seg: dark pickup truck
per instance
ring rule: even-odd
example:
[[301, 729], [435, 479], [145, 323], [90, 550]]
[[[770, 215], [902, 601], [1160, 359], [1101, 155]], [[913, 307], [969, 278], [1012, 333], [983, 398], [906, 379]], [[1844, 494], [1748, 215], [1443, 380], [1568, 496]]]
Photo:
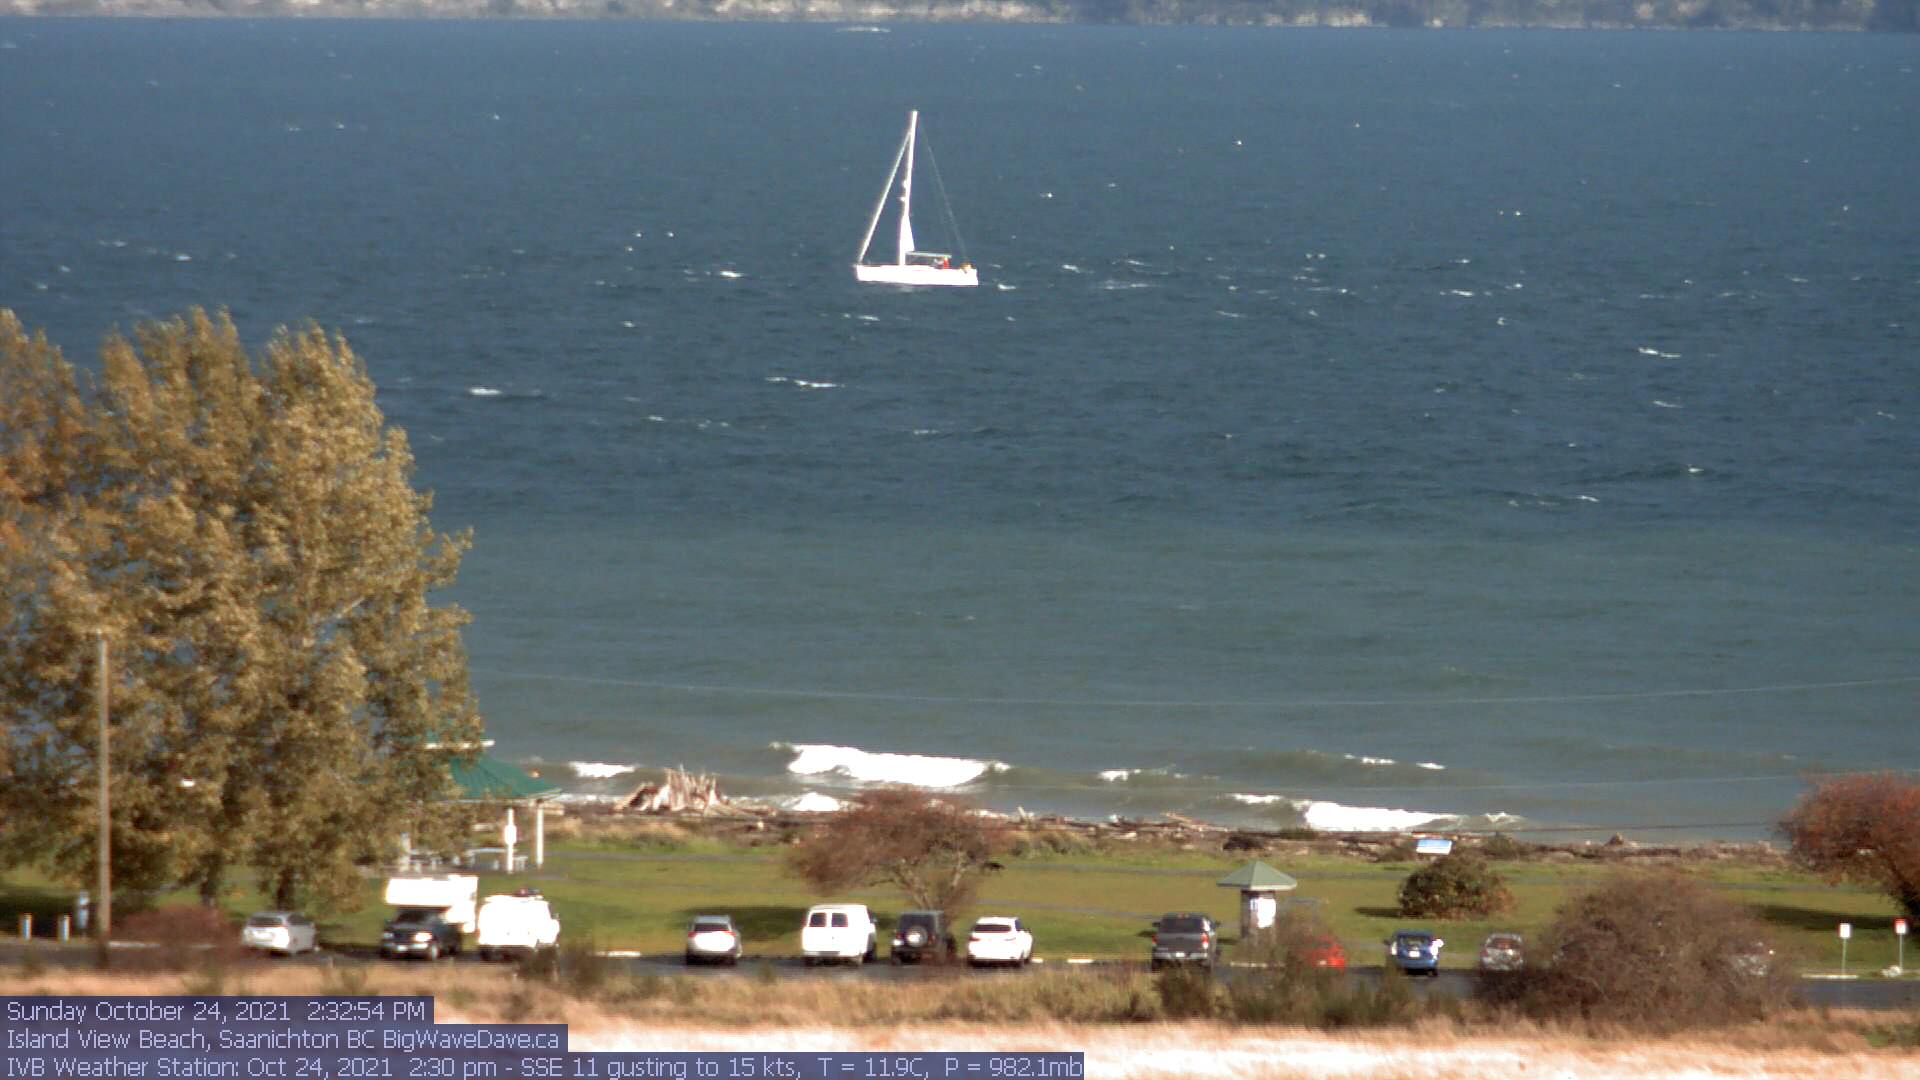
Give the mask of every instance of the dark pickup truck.
[[1219, 934], [1216, 926], [1207, 915], [1195, 913], [1168, 913], [1155, 924], [1151, 957], [1151, 968], [1157, 970], [1170, 963], [1191, 963], [1210, 968], [1218, 961], [1220, 953]]

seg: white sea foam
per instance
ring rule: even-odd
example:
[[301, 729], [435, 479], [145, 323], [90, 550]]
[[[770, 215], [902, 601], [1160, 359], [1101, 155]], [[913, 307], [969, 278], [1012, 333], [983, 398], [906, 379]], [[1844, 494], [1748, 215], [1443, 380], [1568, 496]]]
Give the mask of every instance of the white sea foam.
[[1641, 346], [1636, 349], [1639, 354], [1664, 359], [1680, 359], [1683, 354], [1672, 352], [1667, 352], [1647, 346]]
[[1395, 759], [1355, 755], [1350, 753], [1341, 755], [1346, 759], [1356, 761], [1365, 765], [1392, 765], [1397, 763]]
[[495, 388], [483, 386], [475, 386], [469, 388], [468, 392], [470, 396], [477, 397], [501, 397], [503, 392]]
[[584, 779], [609, 779], [635, 771], [636, 766], [597, 762], [577, 761], [568, 764], [577, 776]]
[[931, 788], [954, 788], [970, 783], [989, 771], [1003, 771], [1008, 767], [1003, 763], [964, 758], [863, 751], [859, 748], [824, 744], [802, 744], [783, 747], [797, 755], [787, 766], [787, 772], [802, 775], [834, 774], [865, 783], [892, 783]]
[[1424, 769], [1437, 771], [1444, 770], [1446, 766], [1433, 762], [1419, 762], [1416, 767]]
[[814, 813], [819, 812], [832, 812], [841, 809], [844, 804], [834, 797], [817, 792], [809, 791], [802, 795], [785, 801], [781, 803], [782, 808], [794, 812]]
[[729, 269], [722, 269], [715, 272], [718, 277], [731, 280], [739, 279], [745, 276], [742, 272]]
[[1104, 770], [1098, 774], [1100, 779], [1107, 782], [1122, 782], [1129, 778], [1135, 770], [1121, 769]]
[[1280, 795], [1243, 793], [1233, 793], [1229, 798], [1247, 805], [1269, 805], [1284, 801], [1291, 801]]
[[1684, 408], [1684, 406], [1658, 399], [1653, 399], [1652, 404], [1656, 407], [1670, 409], [1679, 409]]
[[1452, 821], [1454, 816], [1436, 812], [1385, 808], [1348, 806], [1328, 801], [1309, 801], [1302, 811], [1308, 826], [1318, 831], [1347, 832], [1406, 831], [1439, 821]]
[[832, 382], [810, 380], [794, 377], [776, 375], [765, 377], [766, 382], [778, 384], [783, 383], [792, 385], [798, 388], [810, 390], [838, 388], [840, 384]]

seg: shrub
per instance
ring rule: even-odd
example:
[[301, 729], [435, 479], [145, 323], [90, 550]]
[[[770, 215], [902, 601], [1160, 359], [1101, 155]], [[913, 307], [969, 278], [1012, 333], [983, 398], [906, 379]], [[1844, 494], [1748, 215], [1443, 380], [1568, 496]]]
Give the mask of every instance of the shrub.
[[1482, 856], [1472, 852], [1458, 851], [1440, 858], [1410, 874], [1399, 891], [1399, 906], [1402, 917], [1429, 919], [1483, 918], [1511, 909], [1515, 900], [1501, 877]]
[[1480, 853], [1489, 860], [1502, 861], [1523, 861], [1533, 856], [1535, 852], [1531, 846], [1517, 840], [1507, 833], [1496, 833], [1484, 840], [1479, 847]]
[[144, 943], [149, 946], [115, 958], [115, 962], [131, 968], [152, 970], [215, 969], [239, 962], [247, 954], [240, 942], [239, 929], [218, 910], [198, 905], [179, 905], [138, 912], [115, 922], [114, 938]]
[[1773, 956], [1763, 928], [1750, 913], [1694, 879], [1672, 873], [1626, 874], [1617, 876], [1570, 900], [1561, 908], [1534, 955], [1542, 960], [1507, 978], [1482, 982], [1483, 996], [1544, 1019], [1615, 1023], [1661, 1031], [1761, 1018], [1790, 1002], [1793, 991], [1788, 965]]
[[1160, 999], [1162, 1012], [1170, 1019], [1201, 1019], [1213, 1017], [1219, 1010], [1220, 999], [1211, 970], [1206, 968], [1170, 967], [1154, 976], [1155, 989]]

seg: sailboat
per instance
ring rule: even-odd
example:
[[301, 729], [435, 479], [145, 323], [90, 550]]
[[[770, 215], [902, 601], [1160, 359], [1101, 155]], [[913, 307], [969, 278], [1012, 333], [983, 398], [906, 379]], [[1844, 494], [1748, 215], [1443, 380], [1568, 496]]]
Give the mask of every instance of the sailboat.
[[[914, 171], [917, 146], [918, 110], [909, 113], [907, 130], [888, 177], [887, 183], [874, 210], [854, 266], [856, 280], [860, 282], [918, 286], [949, 286], [970, 287], [978, 285], [978, 271], [965, 260], [963, 248], [959, 259], [949, 253], [916, 250], [911, 220]], [[896, 190], [900, 208], [895, 262], [867, 262], [880, 220]], [[952, 226], [952, 214], [935, 165], [934, 176], [948, 224]], [[952, 232], [958, 247], [958, 229], [954, 226]]]

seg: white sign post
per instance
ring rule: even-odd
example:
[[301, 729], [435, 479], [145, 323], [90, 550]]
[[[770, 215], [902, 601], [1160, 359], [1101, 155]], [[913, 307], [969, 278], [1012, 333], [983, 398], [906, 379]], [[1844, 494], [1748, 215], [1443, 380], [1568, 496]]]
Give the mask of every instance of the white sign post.
[[1906, 918], [1895, 918], [1893, 928], [1898, 941], [1899, 955], [1896, 965], [1904, 972], [1904, 941], [1908, 931], [1908, 924]]
[[1841, 922], [1838, 926], [1838, 935], [1841, 941], [1842, 948], [1841, 965], [1841, 974], [1844, 978], [1847, 973], [1847, 945], [1851, 936], [1852, 928], [1851, 923]]

